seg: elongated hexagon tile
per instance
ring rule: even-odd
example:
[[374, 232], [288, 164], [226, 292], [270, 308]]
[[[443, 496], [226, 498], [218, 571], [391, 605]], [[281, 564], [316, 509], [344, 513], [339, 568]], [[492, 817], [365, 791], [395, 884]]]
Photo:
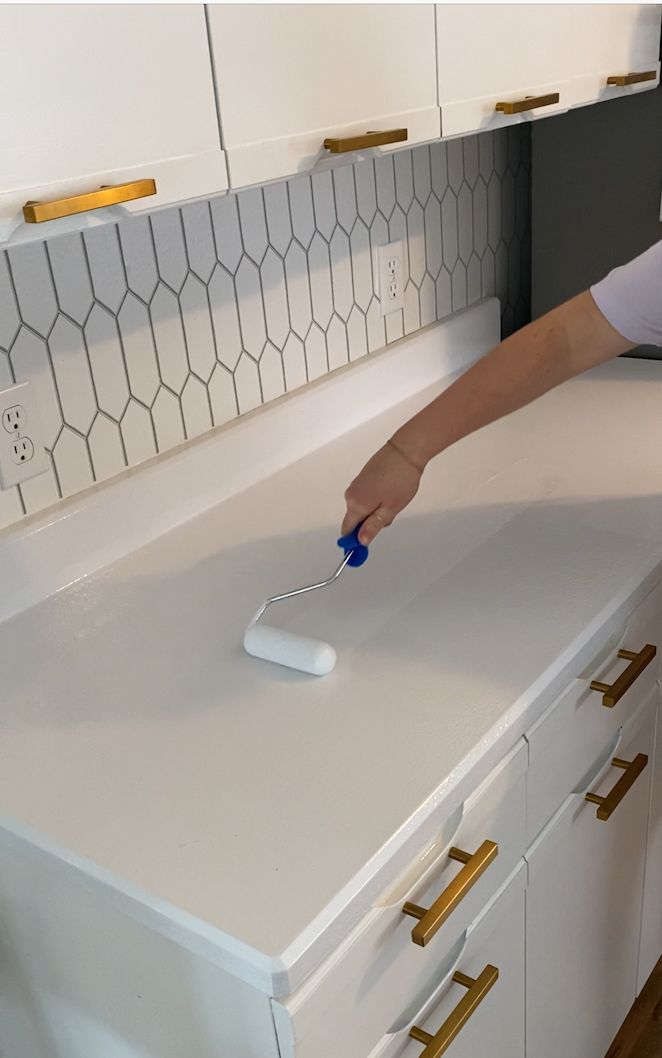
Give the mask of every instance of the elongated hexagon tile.
[[88, 444], [95, 480], [99, 482], [107, 479], [122, 471], [127, 465], [118, 424], [112, 421], [102, 414], [97, 414], [88, 436]]
[[396, 197], [395, 184], [394, 161], [392, 153], [378, 156], [374, 160], [374, 166], [376, 186], [376, 195], [377, 207], [385, 219], [389, 218], [395, 205]]
[[184, 442], [185, 434], [180, 402], [176, 396], [165, 388], [161, 386], [152, 407], [152, 418], [159, 452], [164, 452]]
[[190, 270], [206, 284], [209, 280], [216, 264], [216, 251], [214, 241], [210, 210], [210, 203], [205, 201], [197, 201], [188, 203], [181, 207], [181, 214], [187, 253]]
[[463, 158], [465, 179], [470, 188], [474, 189], [479, 173], [479, 147], [477, 135], [471, 135], [463, 138], [462, 142], [463, 148]]
[[482, 256], [487, 246], [487, 189], [483, 180], [479, 176], [473, 194], [473, 246], [479, 256]]
[[196, 378], [190, 374], [181, 395], [181, 405], [186, 435], [189, 439], [203, 434], [211, 429], [213, 424], [209, 398], [207, 387]]
[[486, 185], [487, 184], [494, 169], [494, 136], [493, 132], [488, 131], [478, 134], [478, 142], [479, 164], [480, 173]]
[[259, 406], [262, 402], [258, 368], [257, 364], [251, 357], [244, 353], [240, 359], [234, 373], [238, 404], [241, 415]]
[[32, 327], [41, 335], [47, 336], [56, 318], [58, 310], [45, 244], [37, 241], [11, 248], [7, 253], [22, 322]]
[[229, 272], [234, 274], [243, 255], [243, 249], [236, 196], [230, 194], [210, 200], [210, 208], [217, 259]]
[[453, 270], [451, 278], [452, 302], [454, 312], [466, 307], [467, 303], [467, 282], [466, 269], [462, 261], [458, 261]]
[[45, 509], [58, 501], [62, 496], [55, 473], [53, 459], [51, 455], [51, 466], [46, 472], [21, 484], [18, 490], [20, 494], [27, 514], [32, 514]]
[[436, 293], [436, 316], [439, 321], [452, 313], [452, 303], [451, 278], [447, 268], [443, 267], [440, 272], [435, 283]]
[[379, 300], [374, 296], [369, 306], [366, 315], [367, 341], [369, 353], [385, 347], [386, 342], [385, 317], [381, 317]]
[[304, 343], [308, 378], [310, 382], [328, 372], [328, 365], [325, 336], [322, 330], [313, 322]]
[[118, 226], [113, 224], [103, 224], [83, 232], [83, 240], [95, 299], [114, 313], [118, 312], [128, 289], [120, 245]]
[[65, 426], [56, 442], [53, 452], [53, 456], [62, 495], [65, 498], [75, 494], [95, 483], [86, 440]]
[[491, 249], [495, 252], [501, 238], [502, 225], [501, 221], [502, 215], [502, 194], [501, 183], [495, 172], [493, 173], [489, 181], [487, 192], [488, 198], [488, 242]]
[[49, 345], [58, 393], [65, 423], [84, 434], [89, 430], [97, 411], [97, 405], [91, 377], [90, 369], [81, 329], [64, 317], [59, 316], [52, 330], [49, 341]]
[[148, 217], [140, 216], [122, 221], [119, 226], [119, 234], [128, 288], [145, 301], [150, 300], [158, 284], [158, 273], [150, 226]]
[[62, 427], [62, 418], [58, 397], [45, 340], [39, 337], [27, 328], [22, 327], [13, 343], [10, 353], [11, 365], [16, 382], [31, 381], [38, 410], [43, 440], [46, 447], [51, 449]]
[[312, 319], [312, 311], [307, 256], [300, 246], [293, 242], [288, 249], [285, 259], [285, 269], [287, 292], [291, 326], [302, 340], [306, 335]]
[[515, 211], [514, 188], [514, 180], [511, 172], [507, 170], [502, 182], [502, 235], [506, 242], [510, 242], [514, 233], [515, 227]]
[[367, 341], [366, 323], [364, 314], [357, 306], [353, 306], [347, 322], [347, 333], [349, 357], [350, 361], [355, 361], [365, 356], [368, 352]]
[[508, 249], [505, 243], [501, 241], [498, 247], [495, 256], [495, 270], [496, 296], [500, 299], [503, 310], [507, 302], [508, 288]]
[[189, 370], [181, 316], [177, 297], [164, 285], [160, 284], [151, 302], [150, 311], [155, 343], [162, 381], [174, 391], [180, 394], [186, 380]]
[[154, 456], [157, 451], [153, 425], [149, 411], [135, 400], [131, 399], [121, 421], [120, 429], [129, 466], [135, 465]]
[[508, 164], [508, 128], [507, 127], [493, 131], [493, 137], [494, 161], [494, 169], [499, 177], [503, 177]]
[[262, 190], [259, 186], [242, 191], [237, 197], [242, 238], [245, 253], [259, 266], [266, 251], [268, 243], [267, 230]]
[[96, 304], [88, 319], [85, 329], [85, 335], [98, 407], [118, 421], [121, 417], [129, 399], [129, 390], [116, 319], [109, 311]]
[[426, 261], [427, 270], [433, 278], [436, 278], [442, 263], [442, 242], [441, 207], [436, 197], [431, 195], [428, 200], [425, 210], [424, 221]]
[[217, 364], [208, 386], [214, 425], [219, 426], [234, 419], [239, 413], [233, 375], [221, 364]]
[[351, 310], [353, 299], [352, 274], [349, 240], [343, 230], [337, 227], [330, 242], [330, 253], [333, 295], [333, 304], [336, 311], [345, 321]]
[[292, 238], [292, 228], [289, 207], [289, 202], [286, 182], [281, 182], [265, 186], [263, 190], [269, 243], [282, 257], [286, 252]]
[[448, 186], [448, 163], [447, 152], [448, 148], [446, 142], [437, 142], [430, 146], [431, 177], [432, 191], [441, 202]]
[[399, 206], [406, 212], [408, 211], [413, 199], [413, 181], [412, 152], [409, 150], [394, 152], [393, 162], [394, 161], [395, 184], [396, 200]]
[[419, 329], [421, 325], [420, 320], [420, 304], [418, 287], [411, 282], [406, 285], [404, 298], [403, 321], [404, 334], [410, 334]]
[[528, 174], [524, 168], [520, 167], [515, 178], [515, 230], [520, 239], [524, 236], [529, 224], [530, 212], [529, 179]]
[[0, 490], [0, 529], [4, 528], [20, 519], [24, 513], [21, 501], [21, 497], [17, 487], [13, 487], [6, 490]]
[[347, 336], [347, 331], [344, 322], [336, 315], [334, 315], [328, 328], [326, 333], [329, 370], [332, 371], [347, 364], [349, 360], [349, 356]]
[[333, 171], [333, 179], [336, 213], [338, 223], [342, 226], [348, 236], [351, 232], [352, 228], [357, 216], [357, 208], [355, 182], [354, 176], [355, 166], [340, 166]]
[[244, 256], [236, 273], [235, 281], [238, 303], [243, 347], [257, 360], [264, 346], [266, 339], [266, 331], [259, 273], [258, 269], [252, 261]]
[[273, 400], [285, 393], [285, 378], [282, 358], [280, 352], [271, 343], [267, 343], [261, 356], [258, 367], [262, 391], [262, 400], [266, 402]]
[[379, 284], [378, 261], [377, 251], [379, 247], [385, 245], [390, 241], [388, 228], [386, 223], [381, 215], [377, 212], [370, 229], [370, 242], [373, 265], [373, 291], [375, 296], [379, 298]]
[[331, 280], [329, 247], [317, 232], [311, 243], [308, 253], [308, 261], [310, 273], [310, 285], [314, 320], [324, 329], [328, 326], [333, 310], [333, 301]]
[[470, 305], [481, 299], [481, 269], [479, 257], [474, 253], [471, 256], [467, 266], [467, 303]]
[[316, 229], [328, 241], [331, 237], [336, 221], [336, 215], [331, 170], [327, 170], [314, 174], [311, 178]]
[[367, 226], [371, 224], [377, 205], [375, 166], [372, 160], [367, 160], [355, 164], [352, 168], [355, 180], [357, 211], [359, 216]]
[[403, 311], [401, 310], [387, 314], [384, 318], [385, 323], [386, 339], [387, 344], [397, 341], [404, 336], [404, 330]]
[[[406, 258], [408, 254], [407, 240], [408, 236], [407, 232], [408, 216], [403, 211], [399, 204], [397, 204], [391, 214], [388, 224], [388, 239], [390, 242], [399, 241], [403, 241], [403, 250]], [[418, 203], [412, 203], [410, 210], [410, 214], [416, 204], [417, 210], [420, 209]]]
[[423, 211], [418, 201], [413, 201], [407, 216], [407, 239], [409, 263], [409, 275], [418, 288], [422, 281], [426, 268], [426, 255], [424, 217]]
[[419, 296], [420, 314], [420, 326], [424, 327], [433, 323], [436, 318], [436, 298], [435, 283], [430, 275], [426, 274], [420, 288]]
[[79, 324], [83, 324], [93, 303], [93, 292], [81, 234], [76, 232], [53, 239], [46, 244], [58, 301], [61, 310]]
[[181, 291], [180, 300], [188, 358], [191, 370], [204, 382], [208, 382], [216, 362], [216, 352], [209, 301], [206, 288], [193, 274], [189, 274]]
[[441, 206], [442, 242], [443, 263], [450, 271], [454, 267], [458, 254], [458, 229], [457, 200], [455, 195], [449, 187], [444, 197]]
[[208, 288], [217, 354], [218, 358], [230, 371], [234, 370], [242, 351], [242, 345], [234, 283], [233, 279], [222, 266], [217, 266], [211, 278]]
[[464, 179], [463, 147], [461, 138], [457, 138], [448, 141], [447, 148], [449, 184], [452, 190], [457, 194], [459, 191]]
[[420, 205], [424, 208], [427, 202], [431, 189], [431, 167], [430, 150], [427, 144], [413, 149], [412, 155], [414, 194]]
[[313, 236], [315, 229], [315, 216], [313, 210], [313, 201], [310, 177], [306, 176], [301, 176], [288, 181], [288, 192], [293, 235], [303, 247], [307, 248]]
[[474, 242], [473, 223], [473, 201], [470, 189], [465, 182], [461, 188], [458, 197], [458, 244], [460, 257], [466, 266], [472, 251]]
[[177, 292], [181, 290], [189, 269], [181, 213], [177, 208], [158, 211], [151, 215], [151, 224], [156, 254], [157, 266], [160, 277], [167, 285]]
[[283, 351], [283, 364], [286, 388], [288, 392], [306, 384], [307, 379], [305, 355], [303, 342], [295, 334], [291, 333], [286, 341]]
[[488, 248], [482, 258], [481, 263], [481, 293], [482, 297], [490, 297], [495, 295], [496, 291], [495, 262], [492, 250]]
[[160, 386], [160, 380], [152, 330], [147, 307], [130, 293], [124, 301], [118, 315], [118, 325], [124, 351], [131, 393], [145, 404], [151, 405]]
[[6, 388], [12, 385], [14, 381], [8, 353], [4, 350], [0, 350], [0, 389]]
[[367, 308], [373, 291], [372, 263], [369, 234], [368, 230], [360, 219], [355, 224], [350, 239], [350, 246], [353, 282], [353, 300], [364, 312]]
[[18, 331], [20, 324], [18, 309], [9, 272], [7, 257], [6, 253], [0, 252], [0, 345], [8, 349]]
[[269, 248], [262, 263], [260, 271], [267, 334], [269, 338], [278, 348], [282, 348], [290, 329], [289, 316], [283, 262], [273, 249]]

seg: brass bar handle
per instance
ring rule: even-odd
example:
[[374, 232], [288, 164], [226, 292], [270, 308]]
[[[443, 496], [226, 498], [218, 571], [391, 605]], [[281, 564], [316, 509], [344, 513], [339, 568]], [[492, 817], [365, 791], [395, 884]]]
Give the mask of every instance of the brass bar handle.
[[26, 223], [41, 223], [101, 208], [151, 196], [157, 193], [156, 182], [150, 178], [112, 186], [105, 186], [95, 191], [42, 202], [28, 201], [23, 208], [23, 215]]
[[505, 102], [497, 102], [495, 107], [496, 111], [508, 115], [519, 114], [532, 110], [552, 105], [560, 101], [560, 94], [556, 92], [538, 96], [530, 96], [520, 100]]
[[598, 691], [603, 694], [602, 705], [608, 708], [613, 708], [656, 656], [656, 646], [647, 643], [638, 653], [625, 650], [618, 650], [618, 657], [630, 661], [630, 663], [613, 684], [606, 684], [600, 681], [592, 680], [590, 686], [591, 690]]
[[497, 968], [488, 964], [476, 980], [458, 972], [453, 974], [453, 981], [468, 988], [467, 994], [463, 997], [435, 1035], [433, 1035], [415, 1026], [410, 1029], [409, 1036], [426, 1045], [418, 1058], [440, 1058], [445, 1052], [498, 979], [499, 973]]
[[498, 854], [498, 845], [486, 839], [473, 855], [452, 847], [449, 852], [449, 858], [464, 863], [463, 868], [442, 892], [428, 910], [410, 902], [403, 904], [403, 912], [420, 920], [411, 931], [412, 941], [423, 947], [428, 943], [479, 879]]
[[612, 86], [618, 86], [622, 87], [649, 81], [656, 80], [657, 74], [657, 70], [650, 70], [648, 71], [633, 72], [622, 75], [615, 75], [607, 77], [607, 85]]
[[609, 793], [604, 797], [590, 792], [585, 795], [585, 801], [598, 805], [597, 818], [603, 821], [608, 820], [647, 765], [649, 757], [645, 754], [637, 754], [633, 761], [629, 762], [619, 758], [612, 758], [612, 766], [623, 769], [624, 773]]
[[326, 138], [323, 143], [324, 148], [334, 154], [343, 153], [408, 141], [408, 129], [404, 128], [381, 131], [372, 131], [359, 135], [337, 138]]

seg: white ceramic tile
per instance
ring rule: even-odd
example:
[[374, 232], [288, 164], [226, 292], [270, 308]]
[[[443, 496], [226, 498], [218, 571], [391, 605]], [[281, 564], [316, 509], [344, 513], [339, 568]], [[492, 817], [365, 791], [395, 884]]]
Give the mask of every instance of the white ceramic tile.
[[414, 193], [416, 198], [422, 207], [424, 208], [430, 194], [431, 188], [431, 167], [430, 150], [428, 145], [417, 147], [412, 151], [413, 179], [414, 183]]
[[385, 318], [381, 316], [378, 298], [374, 297], [369, 306], [366, 315], [367, 342], [369, 352], [375, 351], [384, 347], [386, 343]]
[[495, 256], [495, 271], [496, 295], [501, 302], [503, 308], [505, 308], [508, 298], [508, 248], [502, 240], [498, 247]]
[[21, 484], [18, 491], [20, 492], [27, 515], [46, 509], [61, 498], [57, 480], [52, 466], [48, 471]]
[[286, 388], [288, 392], [306, 384], [307, 380], [305, 355], [303, 343], [295, 334], [291, 333], [288, 338], [283, 351], [283, 363]]
[[315, 174], [311, 177], [315, 222], [316, 231], [323, 235], [325, 239], [330, 240], [336, 221], [336, 217], [331, 170], [326, 170]]
[[381, 214], [377, 213], [374, 219], [369, 232], [370, 240], [371, 253], [373, 264], [372, 274], [373, 282], [373, 292], [376, 297], [379, 297], [379, 279], [377, 250], [381, 246], [386, 245], [389, 241], [389, 232], [388, 227]]
[[375, 175], [375, 168], [372, 160], [356, 163], [352, 168], [354, 173], [358, 214], [368, 227], [372, 221], [377, 205]]
[[208, 386], [214, 425], [219, 426], [235, 418], [238, 414], [238, 407], [233, 376], [222, 364], [217, 364]]
[[10, 278], [6, 253], [0, 252], [0, 346], [8, 349], [20, 326], [20, 318]]
[[424, 217], [423, 210], [418, 201], [413, 201], [407, 216], [407, 225], [409, 260], [409, 275], [418, 288], [422, 281], [426, 268], [426, 255]]
[[167, 387], [178, 393], [183, 389], [189, 370], [181, 316], [177, 297], [164, 285], [160, 284], [151, 302], [150, 313], [161, 378]]
[[233, 278], [221, 266], [217, 266], [210, 280], [208, 289], [217, 354], [218, 358], [230, 371], [234, 370], [241, 354], [242, 347], [236, 296]]
[[217, 260], [221, 262], [230, 273], [234, 273], [239, 265], [243, 252], [236, 196], [229, 194], [210, 200], [210, 208]]
[[436, 315], [437, 319], [442, 319], [451, 314], [452, 310], [451, 282], [451, 278], [448, 271], [444, 266], [440, 272], [435, 284], [436, 292]]
[[240, 359], [234, 374], [239, 410], [241, 415], [259, 406], [262, 401], [258, 369], [258, 365], [245, 352]]
[[431, 145], [430, 148], [432, 191], [441, 202], [448, 186], [447, 142], [439, 142]]
[[501, 220], [502, 211], [501, 188], [501, 183], [495, 172], [489, 180], [487, 192], [488, 202], [488, 243], [492, 250], [495, 251], [501, 238], [502, 225]]
[[353, 298], [355, 303], [365, 312], [372, 296], [373, 287], [372, 268], [369, 233], [362, 221], [358, 220], [353, 228], [350, 240], [352, 273], [353, 277]]
[[333, 302], [336, 313], [346, 320], [351, 310], [353, 303], [352, 271], [351, 267], [350, 244], [347, 235], [338, 227], [331, 240], [330, 251], [333, 297]]
[[31, 381], [38, 410], [43, 440], [46, 448], [52, 448], [62, 426], [62, 417], [47, 350], [46, 342], [24, 327], [20, 331], [12, 347], [10, 359], [16, 382]]
[[45, 244], [38, 241], [11, 248], [7, 253], [22, 322], [32, 327], [41, 335], [47, 336], [57, 316], [57, 304], [50, 271]]
[[287, 184], [284, 182], [274, 183], [263, 188], [269, 243], [281, 256], [285, 255], [292, 237], [292, 231], [287, 190]]
[[463, 150], [462, 139], [450, 139], [447, 144], [448, 169], [449, 185], [456, 194], [458, 194], [464, 178]]
[[122, 419], [120, 428], [128, 463], [130, 465], [135, 465], [155, 455], [156, 451], [156, 444], [150, 412], [136, 401], [132, 399], [129, 403]]
[[477, 134], [465, 137], [462, 141], [463, 149], [464, 173], [465, 179], [469, 186], [474, 189], [479, 172], [479, 147]]
[[468, 185], [464, 182], [458, 196], [458, 243], [460, 256], [465, 265], [467, 264], [473, 248], [473, 208], [472, 195]]
[[467, 303], [470, 305], [481, 299], [481, 268], [480, 261], [475, 253], [471, 255], [467, 268]]
[[451, 278], [452, 300], [453, 312], [457, 311], [466, 307], [467, 303], [467, 285], [466, 268], [462, 262], [458, 261], [453, 271]]
[[431, 195], [428, 200], [425, 210], [424, 220], [425, 236], [426, 264], [427, 270], [433, 278], [436, 278], [442, 263], [442, 242], [441, 207], [435, 196]]
[[125, 458], [118, 424], [112, 421], [102, 414], [98, 414], [91, 428], [88, 438], [89, 451], [96, 482], [105, 480], [122, 471], [127, 464]]
[[505, 173], [508, 162], [508, 129], [504, 128], [495, 131], [493, 144], [494, 154], [494, 167], [498, 176], [502, 177]]
[[[397, 241], [402, 241], [404, 244], [405, 256], [407, 256], [407, 224], [408, 218], [400, 206], [396, 205], [389, 220], [388, 227], [388, 239], [390, 242]], [[410, 212], [414, 210], [414, 205], [411, 205]], [[415, 204], [417, 209], [421, 208]]]
[[354, 175], [355, 167], [351, 166], [341, 166], [333, 170], [333, 179], [337, 220], [347, 234], [350, 234], [357, 215], [357, 207]]
[[394, 165], [396, 200], [402, 209], [407, 212], [411, 204], [413, 196], [413, 185], [412, 152], [409, 150], [403, 151], [395, 152], [393, 156]]
[[509, 248], [508, 299], [510, 304], [514, 306], [519, 301], [520, 295], [520, 263], [521, 245], [519, 240], [516, 235], [512, 241]]
[[0, 529], [4, 528], [14, 522], [19, 520], [23, 515], [23, 509], [19, 492], [18, 487], [13, 487], [6, 490], [0, 490]]
[[330, 320], [333, 310], [333, 303], [329, 251], [327, 244], [317, 232], [311, 243], [308, 253], [308, 262], [310, 273], [310, 286], [314, 321], [325, 330]]
[[442, 201], [441, 208], [442, 244], [443, 263], [450, 271], [454, 267], [458, 254], [458, 233], [457, 200], [450, 187], [446, 192]]
[[357, 360], [365, 356], [368, 351], [367, 340], [366, 323], [364, 314], [356, 305], [352, 310], [347, 322], [347, 330], [349, 357], [351, 362]]
[[119, 337], [116, 317], [99, 305], [95, 305], [88, 319], [85, 329], [85, 335], [98, 407], [116, 420], [121, 418], [129, 398], [129, 389]]
[[258, 367], [262, 391], [262, 402], [273, 400], [285, 393], [285, 382], [283, 364], [281, 354], [271, 343], [267, 343], [260, 359]]
[[346, 365], [349, 360], [347, 333], [344, 322], [336, 315], [334, 315], [328, 328], [326, 337], [327, 341], [328, 362], [330, 371]]
[[377, 207], [385, 218], [389, 218], [395, 205], [395, 184], [394, 161], [392, 153], [376, 157], [374, 161], [374, 170], [375, 174]]
[[404, 333], [403, 311], [398, 311], [389, 314], [384, 318], [385, 322], [386, 340], [387, 344], [398, 340], [403, 337]]
[[93, 303], [93, 292], [81, 234], [76, 232], [56, 238], [46, 244], [58, 302], [61, 310], [78, 323], [83, 325]]
[[216, 254], [211, 219], [210, 206], [207, 201], [186, 203], [181, 209], [181, 213], [190, 270], [204, 282], [208, 282], [216, 264]]
[[3, 351], [0, 351], [0, 389], [6, 388], [12, 385], [14, 381], [10, 363], [9, 354]]
[[131, 393], [145, 404], [151, 405], [159, 388], [160, 381], [152, 331], [150, 323], [148, 309], [130, 293], [124, 301], [118, 316], [118, 323], [124, 351]]
[[479, 257], [483, 255], [487, 246], [487, 188], [481, 177], [476, 184], [473, 195], [473, 246]]
[[419, 329], [421, 325], [420, 318], [420, 304], [418, 287], [409, 281], [405, 289], [403, 317], [403, 326], [405, 334], [410, 334]]
[[292, 243], [287, 252], [285, 259], [286, 284], [291, 325], [293, 330], [303, 339], [306, 335], [312, 319], [312, 311], [307, 256], [299, 245]]
[[237, 197], [240, 225], [244, 250], [258, 266], [261, 262], [267, 248], [268, 241], [262, 189], [258, 187], [242, 191]]
[[515, 230], [520, 239], [523, 238], [528, 228], [530, 212], [529, 187], [529, 177], [527, 172], [524, 168], [520, 167], [515, 178]]
[[211, 429], [213, 424], [207, 387], [195, 377], [189, 376], [181, 395], [181, 404], [184, 421], [186, 436], [188, 438], [199, 436]]
[[484, 132], [478, 136], [479, 164], [480, 173], [487, 185], [494, 168], [494, 134], [491, 132]]
[[436, 320], [436, 297], [435, 284], [431, 276], [427, 274], [424, 279], [420, 289], [419, 299], [420, 309], [420, 327], [428, 326]]
[[141, 216], [130, 218], [120, 223], [119, 228], [120, 240], [128, 287], [132, 291], [145, 301], [150, 301], [158, 282], [158, 274], [149, 221], [148, 217]]
[[494, 296], [496, 291], [495, 264], [493, 251], [488, 248], [482, 258], [481, 263], [481, 297], [490, 297]]
[[241, 262], [236, 274], [235, 281], [238, 303], [243, 347], [257, 360], [262, 352], [266, 339], [266, 332], [259, 274], [257, 267], [245, 256]]
[[504, 176], [502, 182], [502, 219], [501, 224], [502, 232], [502, 236], [506, 242], [510, 242], [514, 233], [515, 227], [514, 179], [509, 169]]
[[67, 497], [75, 494], [92, 485], [94, 480], [88, 449], [85, 440], [66, 426], [62, 431], [54, 448], [53, 455], [62, 496]]
[[155, 212], [151, 217], [151, 224], [156, 256], [158, 272], [162, 280], [175, 291], [180, 291], [188, 273], [188, 261], [181, 215], [179, 209], [168, 209]]
[[324, 332], [315, 324], [313, 324], [304, 342], [308, 378], [310, 382], [325, 374], [328, 370], [328, 363], [326, 349], [326, 342]]
[[307, 248], [315, 230], [315, 219], [313, 209], [313, 201], [310, 177], [302, 176], [289, 181], [287, 186], [289, 199], [293, 234], [303, 247]]
[[204, 382], [208, 382], [216, 362], [216, 354], [207, 289], [193, 274], [189, 274], [182, 289], [180, 300], [188, 358], [191, 370]]
[[185, 434], [179, 399], [166, 389], [161, 387], [152, 407], [152, 418], [159, 452], [164, 452], [184, 442]]
[[86, 435], [97, 412], [96, 400], [91, 378], [88, 360], [80, 328], [63, 317], [59, 317], [50, 335], [49, 344], [57, 389], [65, 423]]
[[273, 249], [269, 248], [261, 266], [260, 272], [267, 334], [270, 340], [280, 349], [286, 340], [290, 328], [284, 269], [283, 262]]
[[117, 225], [104, 224], [90, 229], [82, 233], [95, 299], [113, 312], [117, 313], [127, 290], [127, 285], [120, 245]]

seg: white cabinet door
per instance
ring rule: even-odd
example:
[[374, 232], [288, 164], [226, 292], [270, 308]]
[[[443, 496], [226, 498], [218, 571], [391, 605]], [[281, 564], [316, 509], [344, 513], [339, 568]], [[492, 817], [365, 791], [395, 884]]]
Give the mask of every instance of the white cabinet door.
[[662, 955], [662, 715], [658, 704], [654, 760], [652, 762], [652, 783], [651, 806], [649, 822], [643, 907], [642, 914], [637, 993], [641, 991], [657, 962]]
[[209, 6], [209, 20], [216, 75], [223, 140], [227, 154], [231, 186], [235, 187], [284, 177], [310, 169], [329, 153], [322, 148], [325, 139], [403, 128], [408, 129], [407, 143], [412, 144], [440, 137], [436, 89], [434, 5], [288, 4], [259, 5], [217, 4]]
[[[128, 203], [124, 208], [133, 211], [224, 191], [227, 186], [225, 163], [220, 143], [211, 64], [203, 5], [19, 5], [0, 5], [0, 144], [0, 239], [22, 221], [22, 208], [26, 200], [54, 200], [98, 190], [101, 185], [122, 184], [150, 177], [156, 181], [157, 195]], [[52, 235], [75, 222], [57, 220], [26, 226], [27, 234]]]
[[[586, 802], [584, 790], [570, 797], [530, 850], [527, 901], [527, 1053], [536, 1058], [556, 1058], [560, 1055], [603, 1058], [635, 998], [651, 770], [649, 762], [606, 822], [597, 818], [597, 805]], [[612, 755], [631, 762], [641, 753], [651, 757], [657, 689], [653, 691], [589, 787], [590, 792], [605, 796], [626, 773], [611, 764]]]
[[[572, 56], [573, 75], [576, 79], [574, 93], [581, 103], [589, 103], [652, 88], [659, 83], [659, 62], [661, 6], [653, 4], [578, 4], [572, 8], [573, 28], [568, 40]], [[610, 78], [625, 78], [629, 83], [622, 85], [608, 83]]]

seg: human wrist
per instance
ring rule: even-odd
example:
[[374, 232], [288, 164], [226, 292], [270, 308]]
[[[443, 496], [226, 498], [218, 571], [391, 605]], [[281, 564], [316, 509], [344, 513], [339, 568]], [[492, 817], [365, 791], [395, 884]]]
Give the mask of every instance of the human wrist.
[[405, 461], [421, 475], [425, 469], [427, 461], [414, 451], [410, 451], [407, 446], [402, 440], [397, 433], [387, 441], [387, 445], [393, 450]]

